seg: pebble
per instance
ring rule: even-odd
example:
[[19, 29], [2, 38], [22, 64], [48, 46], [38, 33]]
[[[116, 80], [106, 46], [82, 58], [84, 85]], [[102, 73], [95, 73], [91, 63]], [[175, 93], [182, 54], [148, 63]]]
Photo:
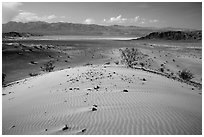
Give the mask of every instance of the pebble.
[[81, 133], [82, 132], [85, 132], [86, 130], [87, 129], [82, 129]]
[[98, 109], [94, 107], [93, 106], [92, 111], [96, 111]]
[[123, 89], [123, 92], [127, 92], [129, 91], [125, 89], [124, 91]]
[[66, 124], [65, 127], [62, 128], [63, 131], [69, 129], [69, 128]]

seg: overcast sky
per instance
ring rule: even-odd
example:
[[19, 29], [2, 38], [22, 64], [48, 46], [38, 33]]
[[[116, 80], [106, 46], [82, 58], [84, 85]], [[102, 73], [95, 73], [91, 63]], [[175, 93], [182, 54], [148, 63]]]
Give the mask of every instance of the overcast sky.
[[187, 28], [202, 29], [202, 3], [159, 3], [140, 3], [136, 2], [132, 3], [114, 3], [78, 3], [63, 2], [55, 3], [46, 3], [39, 2], [33, 3], [5, 3], [5, 1], [2, 5], [3, 16], [2, 17], [2, 22], [6, 23], [10, 21], [26, 22], [35, 21], [58, 22], [64, 22], [81, 23], [88, 24], [111, 25], [115, 24], [120, 25], [129, 25], [149, 27], [174, 27]]

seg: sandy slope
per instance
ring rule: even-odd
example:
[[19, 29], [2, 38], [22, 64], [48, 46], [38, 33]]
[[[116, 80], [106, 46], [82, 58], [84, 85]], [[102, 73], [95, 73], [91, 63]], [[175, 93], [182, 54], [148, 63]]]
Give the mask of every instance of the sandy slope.
[[[18, 83], [3, 89], [3, 94], [7, 94], [2, 97], [2, 130], [3, 134], [202, 134], [202, 97], [197, 89], [192, 90], [191, 86], [158, 75], [136, 70], [128, 69], [121, 66], [83, 66], [60, 71], [54, 72], [23, 80]], [[126, 90], [129, 92], [122, 92]]]

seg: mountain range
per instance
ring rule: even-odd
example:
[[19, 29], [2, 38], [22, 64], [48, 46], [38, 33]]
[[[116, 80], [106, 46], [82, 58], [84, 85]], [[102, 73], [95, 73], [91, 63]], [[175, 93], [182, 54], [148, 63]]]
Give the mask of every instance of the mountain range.
[[34, 22], [23, 23], [21, 22], [13, 22], [13, 21], [2, 25], [2, 32], [4, 33], [11, 32], [30, 33], [40, 35], [88, 35], [107, 36], [134, 36], [138, 37], [145, 36], [152, 32], [159, 31], [166, 31], [187, 30], [189, 29], [173, 28], [159, 28], [149, 27], [129, 26], [113, 25], [109, 26], [105, 26], [93, 24], [84, 24], [66, 23], [62, 22], [54, 23], [40, 22], [42, 21]]

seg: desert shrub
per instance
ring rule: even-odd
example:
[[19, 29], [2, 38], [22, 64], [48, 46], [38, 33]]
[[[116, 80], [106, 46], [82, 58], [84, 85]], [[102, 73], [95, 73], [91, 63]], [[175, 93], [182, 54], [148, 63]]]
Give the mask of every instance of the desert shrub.
[[158, 69], [162, 72], [164, 72], [164, 68], [162, 68]]
[[193, 78], [193, 74], [189, 71], [186, 69], [183, 70], [179, 72], [179, 77], [183, 79], [184, 80], [188, 81]]
[[142, 62], [138, 63], [142, 66], [140, 67], [144, 67], [146, 65]]
[[4, 73], [2, 73], [2, 82], [3, 86], [5, 84], [4, 81], [5, 83], [6, 74]]
[[55, 66], [53, 65], [53, 61], [51, 61], [47, 62], [46, 65], [45, 63], [43, 68], [42, 66], [42, 70], [48, 72], [54, 71], [53, 70]]
[[136, 64], [134, 63], [139, 60], [138, 59], [139, 55], [141, 55], [141, 53], [138, 49], [132, 48], [126, 48], [125, 50], [121, 50], [121, 53], [122, 63], [124, 63], [129, 67], [133, 67], [133, 63]]
[[37, 73], [29, 73], [30, 76], [37, 76], [39, 74]]

